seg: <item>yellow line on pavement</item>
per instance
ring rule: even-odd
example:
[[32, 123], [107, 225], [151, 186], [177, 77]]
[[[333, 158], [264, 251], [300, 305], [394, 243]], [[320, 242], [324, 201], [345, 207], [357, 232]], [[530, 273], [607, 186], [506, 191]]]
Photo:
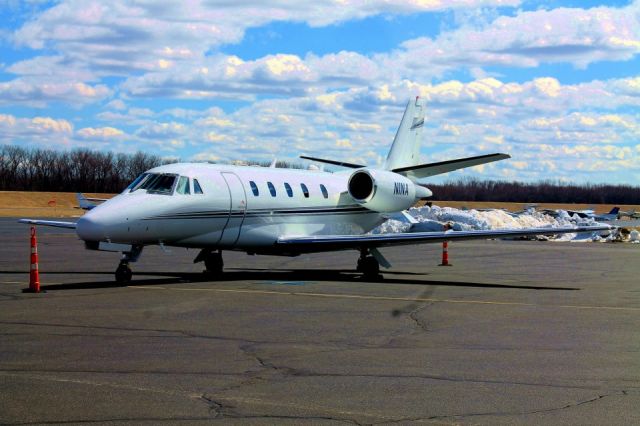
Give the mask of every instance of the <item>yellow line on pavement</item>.
[[529, 303], [502, 301], [462, 300], [446, 299], [380, 296], [331, 293], [292, 292], [265, 290], [239, 289], [194, 288], [171, 288], [152, 286], [128, 286], [129, 288], [151, 290], [162, 290], [179, 291], [231, 293], [250, 294], [257, 294], [283, 296], [312, 297], [343, 299], [373, 300], [388, 301], [421, 302], [430, 302], [460, 304], [473, 304], [537, 307], [546, 308], [584, 309], [627, 311], [640, 311], [640, 308], [632, 307], [601, 306], [581, 305], [548, 305]]

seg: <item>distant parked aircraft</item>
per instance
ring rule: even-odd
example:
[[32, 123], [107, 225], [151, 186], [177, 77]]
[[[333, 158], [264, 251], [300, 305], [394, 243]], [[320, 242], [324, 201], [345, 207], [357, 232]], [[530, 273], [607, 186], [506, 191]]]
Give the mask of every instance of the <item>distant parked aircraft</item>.
[[614, 207], [609, 213], [603, 214], [594, 214], [593, 217], [596, 221], [613, 221], [618, 219], [619, 217], [619, 207]]
[[83, 193], [77, 193], [76, 198], [78, 202], [78, 208], [85, 210], [90, 210], [98, 206], [98, 204], [93, 204], [96, 202], [101, 203], [106, 201], [109, 199], [99, 198], [89, 198], [85, 197]]
[[559, 215], [561, 211], [565, 211], [571, 216], [577, 216], [584, 219], [592, 219], [598, 221], [612, 221], [618, 219], [619, 209], [618, 207], [614, 207], [609, 213], [603, 214], [597, 214], [593, 209], [575, 210], [553, 209], [543, 209], [539, 211], [543, 213], [555, 217]]
[[631, 219], [640, 219], [640, 212], [639, 212], [636, 210], [630, 210], [628, 211], [619, 211], [618, 216], [619, 218], [626, 217], [630, 218]]

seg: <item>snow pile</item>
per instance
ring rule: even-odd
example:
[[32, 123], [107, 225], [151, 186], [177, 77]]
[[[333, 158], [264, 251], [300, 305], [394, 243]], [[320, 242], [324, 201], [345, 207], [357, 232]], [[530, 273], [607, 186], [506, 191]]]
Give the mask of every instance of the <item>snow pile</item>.
[[[380, 233], [418, 232], [442, 231], [446, 223], [450, 224], [457, 231], [535, 228], [551, 228], [580, 225], [592, 225], [597, 224], [596, 220], [580, 218], [576, 215], [572, 216], [567, 212], [563, 210], [558, 211], [557, 217], [552, 216], [532, 210], [516, 215], [499, 209], [483, 211], [473, 210], [461, 210], [449, 207], [429, 206], [412, 208], [407, 212], [419, 222], [413, 225], [395, 220], [389, 220], [371, 232]], [[558, 241], [604, 241], [613, 237], [603, 238], [597, 235], [589, 233], [563, 234], [554, 239]]]

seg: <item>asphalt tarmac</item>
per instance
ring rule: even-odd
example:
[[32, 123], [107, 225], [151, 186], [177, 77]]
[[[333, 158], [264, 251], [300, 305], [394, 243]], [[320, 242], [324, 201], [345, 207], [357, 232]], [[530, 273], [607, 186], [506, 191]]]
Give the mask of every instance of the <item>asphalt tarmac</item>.
[[484, 241], [449, 244], [452, 267], [439, 267], [440, 247], [434, 244], [382, 250], [394, 266], [381, 282], [364, 282], [354, 271], [356, 251], [313, 255], [294, 258], [258, 257], [225, 251], [226, 275], [214, 282], [200, 275], [203, 265], [192, 263], [196, 250], [148, 248], [134, 267], [134, 280], [129, 287], [117, 287], [112, 282], [119, 255], [85, 250], [72, 232], [43, 228], [38, 233], [42, 294], [22, 294], [29, 280], [29, 227], [4, 218], [0, 223], [0, 424], [82, 423], [139, 424], [209, 423], [238, 424], [593, 424], [640, 424], [640, 246], [625, 244]]

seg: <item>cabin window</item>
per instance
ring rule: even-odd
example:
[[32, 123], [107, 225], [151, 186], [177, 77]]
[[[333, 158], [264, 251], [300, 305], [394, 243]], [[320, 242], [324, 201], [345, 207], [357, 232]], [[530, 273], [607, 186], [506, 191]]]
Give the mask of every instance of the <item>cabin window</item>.
[[168, 195], [172, 194], [177, 177], [175, 174], [150, 174], [149, 178], [144, 180], [144, 182], [138, 187], [141, 189], [145, 189], [149, 192]]
[[291, 197], [293, 197], [293, 192], [291, 186], [287, 183], [285, 181], [284, 186], [288, 196]]
[[259, 196], [259, 191], [257, 186], [255, 182], [254, 181], [250, 181], [250, 186], [254, 196]]
[[150, 175], [149, 173], [143, 173], [134, 180], [126, 189], [132, 192], [139, 188], [142, 184]]
[[300, 185], [304, 196], [305, 198], [309, 198], [309, 192], [307, 187], [304, 183], [300, 183], [302, 184]]
[[320, 188], [324, 198], [327, 199], [328, 197], [328, 192], [326, 188], [323, 184], [320, 184]]
[[272, 182], [267, 182], [267, 185], [270, 193], [272, 197], [276, 197], [276, 190]]
[[194, 190], [194, 194], [203, 194], [203, 191], [197, 179], [194, 178], [193, 180]]
[[190, 187], [189, 178], [184, 176], [181, 176], [176, 187], [176, 191], [177, 193], [186, 195], [190, 194]]

